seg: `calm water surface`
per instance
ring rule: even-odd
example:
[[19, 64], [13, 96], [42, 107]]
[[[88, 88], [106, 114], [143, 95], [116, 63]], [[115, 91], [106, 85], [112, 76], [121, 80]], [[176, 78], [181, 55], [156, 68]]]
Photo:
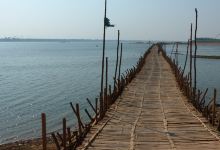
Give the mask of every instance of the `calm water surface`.
[[[220, 105], [220, 59], [204, 59], [198, 58], [197, 61], [197, 83], [198, 88], [203, 90], [203, 91], [207, 88], [209, 88], [208, 96], [207, 97], [207, 102], [212, 96], [213, 98], [213, 92], [214, 88], [216, 88], [218, 92], [217, 93], [218, 96], [217, 97], [218, 102]], [[198, 45], [197, 55], [215, 55], [220, 56], [220, 45]], [[179, 63], [182, 67], [183, 68], [185, 61], [187, 46], [185, 45], [179, 45], [179, 53], [181, 53], [181, 55], [178, 55]], [[171, 53], [172, 49], [172, 45], [171, 45], [167, 47], [167, 53], [174, 58], [174, 53], [172, 56]], [[189, 58], [188, 58], [186, 70], [187, 74], [189, 71]], [[193, 50], [194, 52], [194, 48], [193, 46]]]
[[[0, 42], [0, 143], [5, 143], [23, 139], [38, 137], [41, 132], [40, 116], [42, 112], [45, 112], [47, 116], [47, 122], [48, 132], [60, 129], [61, 127], [63, 117], [67, 117], [68, 125], [74, 126], [75, 122], [75, 118], [69, 105], [69, 102], [79, 103], [82, 110], [89, 107], [86, 101], [87, 96], [93, 101], [98, 96], [100, 85], [102, 46], [102, 41], [78, 41], [76, 42], [7, 42]], [[150, 46], [146, 44], [135, 44], [135, 42], [125, 42], [124, 47], [122, 65], [122, 72], [136, 64], [137, 60], [145, 51]], [[113, 77], [113, 74], [115, 66], [116, 50], [116, 41], [108, 41], [107, 44], [106, 54], [109, 58], [109, 77]], [[82, 111], [82, 118], [86, 121], [88, 119]]]
[[[90, 98], [93, 102], [98, 95], [100, 87], [102, 45], [102, 41], [78, 41], [76, 42], [18, 42], [0, 43], [0, 143], [5, 143], [23, 139], [39, 137], [41, 131], [40, 116], [43, 111], [47, 114], [47, 120], [48, 132], [61, 129], [62, 118], [66, 116], [69, 126], [75, 126], [75, 118], [68, 102], [79, 103], [82, 110], [85, 108], [90, 108], [86, 102], [86, 98]], [[209, 88], [209, 98], [213, 93], [213, 88], [217, 88], [218, 92], [218, 101], [220, 104], [220, 82], [219, 78], [220, 74], [220, 60], [210, 59], [197, 59], [198, 85], [201, 89]], [[137, 60], [145, 51], [150, 46], [146, 44], [135, 44], [135, 42], [125, 42], [122, 63], [122, 72], [136, 64]], [[116, 54], [116, 41], [108, 41], [107, 44], [106, 54], [109, 58], [109, 79], [112, 79], [114, 73]], [[198, 46], [198, 54], [205, 55], [220, 55], [220, 46]], [[184, 55], [179, 55], [179, 62], [183, 67], [186, 51], [186, 45], [179, 45], [179, 52]], [[166, 48], [168, 54], [170, 55], [172, 47], [171, 45]], [[89, 120], [82, 111], [82, 117], [84, 121]]]

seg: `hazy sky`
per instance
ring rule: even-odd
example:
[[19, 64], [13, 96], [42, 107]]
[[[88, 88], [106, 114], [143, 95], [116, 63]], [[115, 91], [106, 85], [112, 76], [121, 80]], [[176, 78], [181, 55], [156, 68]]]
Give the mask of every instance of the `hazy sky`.
[[[122, 39], [129, 40], [185, 40], [189, 37], [190, 23], [195, 21], [195, 14], [194, 7], [198, 8], [199, 14], [199, 23], [198, 32], [199, 36], [208, 37], [214, 37], [218, 34], [220, 34], [220, 0], [108, 0], [108, 5], [107, 16], [116, 27], [107, 29], [107, 39], [115, 39], [117, 36], [117, 30], [120, 29]], [[103, 27], [104, 0], [0, 0], [0, 37], [10, 36], [10, 37], [14, 36], [22, 38], [70, 38], [93, 39], [102, 39]]]

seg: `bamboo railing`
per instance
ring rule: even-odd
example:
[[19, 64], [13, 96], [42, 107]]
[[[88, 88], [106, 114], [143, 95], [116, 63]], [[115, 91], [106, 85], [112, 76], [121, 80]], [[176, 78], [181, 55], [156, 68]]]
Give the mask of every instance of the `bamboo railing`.
[[180, 88], [183, 93], [188, 99], [191, 104], [200, 112], [201, 112], [206, 119], [209, 120], [210, 124], [212, 124], [212, 126], [216, 127], [219, 132], [220, 130], [220, 116], [217, 115], [217, 105], [216, 103], [217, 99], [216, 95], [217, 91], [218, 90], [214, 89], [213, 96], [209, 101], [209, 102], [207, 105], [206, 103], [208, 100], [206, 96], [208, 91], [208, 87], [203, 93], [200, 89], [195, 90], [195, 88], [191, 87], [190, 80], [190, 73], [185, 75], [183, 71], [184, 71], [181, 67], [177, 66], [176, 61], [170, 57], [166, 55], [165, 51], [163, 50], [162, 45], [158, 44], [158, 47], [161, 49], [163, 56], [167, 61], [170, 65], [174, 73], [178, 84]]

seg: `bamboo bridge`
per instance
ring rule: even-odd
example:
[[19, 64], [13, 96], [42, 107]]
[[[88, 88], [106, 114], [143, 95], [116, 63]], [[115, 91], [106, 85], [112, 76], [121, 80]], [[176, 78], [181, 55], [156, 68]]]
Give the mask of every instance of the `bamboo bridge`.
[[158, 47], [156, 46], [151, 48], [149, 55], [145, 58], [145, 63], [140, 71], [131, 82], [131, 83], [127, 85], [122, 93], [106, 113], [105, 117], [90, 129], [90, 131], [85, 138], [82, 143], [77, 149], [120, 149], [131, 149], [129, 150], [138, 149], [159, 149], [163, 150], [168, 149], [197, 149], [201, 150], [214, 149], [220, 149], [220, 139], [216, 130], [210, 126], [209, 121], [199, 112], [195, 108], [189, 101], [180, 88], [175, 76], [170, 65], [163, 55], [158, 53]]

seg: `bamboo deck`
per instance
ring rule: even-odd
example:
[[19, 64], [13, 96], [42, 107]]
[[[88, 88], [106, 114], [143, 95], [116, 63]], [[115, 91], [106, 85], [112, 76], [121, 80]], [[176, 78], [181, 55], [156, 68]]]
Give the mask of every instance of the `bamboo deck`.
[[83, 142], [77, 149], [121, 149], [159, 149], [163, 150], [168, 149], [196, 149], [203, 150], [220, 149], [220, 139], [217, 132], [210, 128], [206, 119], [202, 117], [202, 115], [195, 110], [191, 104], [187, 102], [187, 98], [182, 94], [179, 88], [174, 75], [170, 66], [160, 53], [158, 56], [156, 45], [151, 51], [151, 53], [147, 56], [145, 64], [140, 72], [125, 89], [122, 94], [111, 107], [102, 121], [100, 121], [97, 125], [93, 126]]

